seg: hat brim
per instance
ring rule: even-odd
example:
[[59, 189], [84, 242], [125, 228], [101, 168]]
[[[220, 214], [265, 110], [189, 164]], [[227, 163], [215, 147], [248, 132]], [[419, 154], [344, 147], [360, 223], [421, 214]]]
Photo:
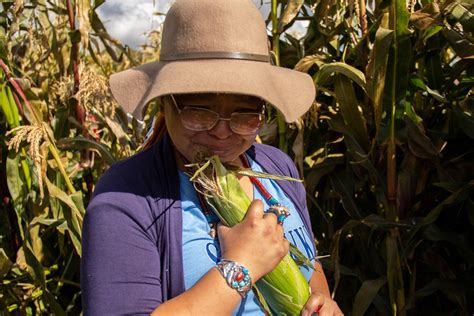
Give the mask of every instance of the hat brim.
[[208, 59], [204, 60], [188, 60], [168, 62], [152, 62], [114, 74], [110, 77], [110, 85], [112, 93], [120, 105], [128, 112], [137, 118], [141, 120], [144, 108], [149, 101], [157, 97], [171, 94], [202, 93], [208, 92], [242, 94], [256, 96], [270, 103], [280, 111], [288, 122], [294, 122], [309, 109], [315, 99], [315, 89], [312, 78], [308, 74], [285, 68], [277, 67], [267, 63], [244, 60], [216, 59]]

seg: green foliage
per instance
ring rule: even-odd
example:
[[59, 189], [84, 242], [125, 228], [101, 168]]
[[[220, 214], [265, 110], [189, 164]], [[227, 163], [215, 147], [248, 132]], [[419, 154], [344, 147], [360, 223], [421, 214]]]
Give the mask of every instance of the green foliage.
[[[473, 310], [473, 279], [474, 171], [474, 113], [473, 90], [474, 30], [473, 5], [466, 0], [424, 1], [357, 1], [273, 0], [268, 23], [272, 22], [272, 47], [277, 64], [307, 72], [313, 77], [317, 91], [315, 103], [307, 115], [296, 123], [287, 125], [277, 113], [271, 111], [268, 123], [260, 135], [263, 141], [278, 146], [293, 156], [305, 179], [309, 206], [320, 254], [331, 256], [321, 259], [328, 274], [335, 297], [345, 314], [466, 314]], [[0, 175], [0, 310], [16, 314], [77, 314], [81, 312], [79, 277], [82, 220], [95, 183], [109, 165], [138, 151], [146, 128], [128, 116], [115, 104], [108, 91], [106, 79], [113, 72], [153, 59], [159, 47], [159, 32], [150, 33], [152, 44], [135, 51], [123, 46], [109, 35], [95, 11], [104, 1], [84, 1], [74, 2], [77, 29], [69, 19], [70, 1], [1, 1], [0, 6]], [[306, 23], [302, 37], [292, 34], [292, 25]], [[149, 127], [151, 119], [148, 115], [144, 125]]]
[[[304, 144], [292, 148], [302, 148], [304, 153], [291, 153], [305, 158], [304, 172], [310, 210], [321, 254], [331, 253], [330, 259], [321, 259], [329, 272], [336, 299], [346, 314], [466, 314], [473, 309], [473, 254], [468, 245], [473, 243], [473, 208], [474, 142], [472, 137], [474, 106], [472, 92], [474, 45], [472, 38], [473, 6], [466, 1], [410, 2], [408, 8], [405, 1], [375, 2], [352, 1], [350, 5], [329, 1], [305, 1], [297, 19], [309, 21], [309, 26], [300, 41], [287, 35], [287, 41], [279, 41], [281, 64], [311, 73], [318, 92], [314, 108], [306, 117]], [[286, 140], [290, 142], [299, 140], [294, 133], [288, 133]]]
[[[31, 3], [2, 1], [0, 5], [0, 107], [0, 180], [1, 205], [0, 215], [0, 311], [8, 313], [26, 315], [49, 313], [59, 315], [81, 313], [79, 275], [82, 221], [96, 181], [110, 164], [134, 153], [142, 141], [142, 127], [114, 104], [107, 87], [107, 78], [111, 72], [127, 66], [122, 55], [128, 55], [127, 63], [132, 62], [132, 52], [126, 49], [108, 35], [94, 10], [101, 2], [92, 9], [88, 1], [78, 1], [68, 9], [70, 2], [36, 1]], [[77, 29], [70, 26], [69, 12], [76, 12]]]

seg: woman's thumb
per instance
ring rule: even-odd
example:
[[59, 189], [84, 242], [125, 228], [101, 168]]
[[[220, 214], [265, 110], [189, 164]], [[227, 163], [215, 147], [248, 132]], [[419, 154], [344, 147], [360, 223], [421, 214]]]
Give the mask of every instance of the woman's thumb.
[[221, 223], [220, 222], [217, 226], [217, 232], [218, 236], [225, 235], [231, 228]]

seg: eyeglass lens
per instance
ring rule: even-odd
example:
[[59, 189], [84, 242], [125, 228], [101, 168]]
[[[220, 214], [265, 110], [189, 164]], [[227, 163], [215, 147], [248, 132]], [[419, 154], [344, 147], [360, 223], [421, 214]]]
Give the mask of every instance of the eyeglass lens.
[[213, 111], [207, 109], [194, 107], [186, 107], [181, 110], [180, 118], [185, 128], [196, 131], [203, 131], [212, 129], [217, 124], [219, 120], [229, 120], [229, 125], [232, 131], [235, 133], [243, 135], [249, 135], [255, 133], [261, 125], [263, 120], [263, 114], [255, 113], [236, 112], [232, 113], [229, 119], [219, 118], [219, 114]]

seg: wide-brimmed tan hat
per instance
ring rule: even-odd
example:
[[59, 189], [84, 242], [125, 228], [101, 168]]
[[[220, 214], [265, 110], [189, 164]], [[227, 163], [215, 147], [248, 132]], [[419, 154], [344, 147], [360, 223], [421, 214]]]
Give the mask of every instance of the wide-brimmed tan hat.
[[171, 94], [214, 92], [251, 95], [263, 99], [279, 110], [288, 122], [293, 122], [308, 110], [315, 98], [315, 88], [311, 77], [304, 73], [289, 69], [273, 66], [270, 62], [266, 25], [259, 11], [251, 0], [177, 0], [170, 9], [166, 17], [163, 28], [161, 50], [159, 60], [114, 74], [110, 79], [111, 90], [118, 103], [128, 112], [138, 118], [142, 118], [142, 112], [146, 104], [154, 98]]

